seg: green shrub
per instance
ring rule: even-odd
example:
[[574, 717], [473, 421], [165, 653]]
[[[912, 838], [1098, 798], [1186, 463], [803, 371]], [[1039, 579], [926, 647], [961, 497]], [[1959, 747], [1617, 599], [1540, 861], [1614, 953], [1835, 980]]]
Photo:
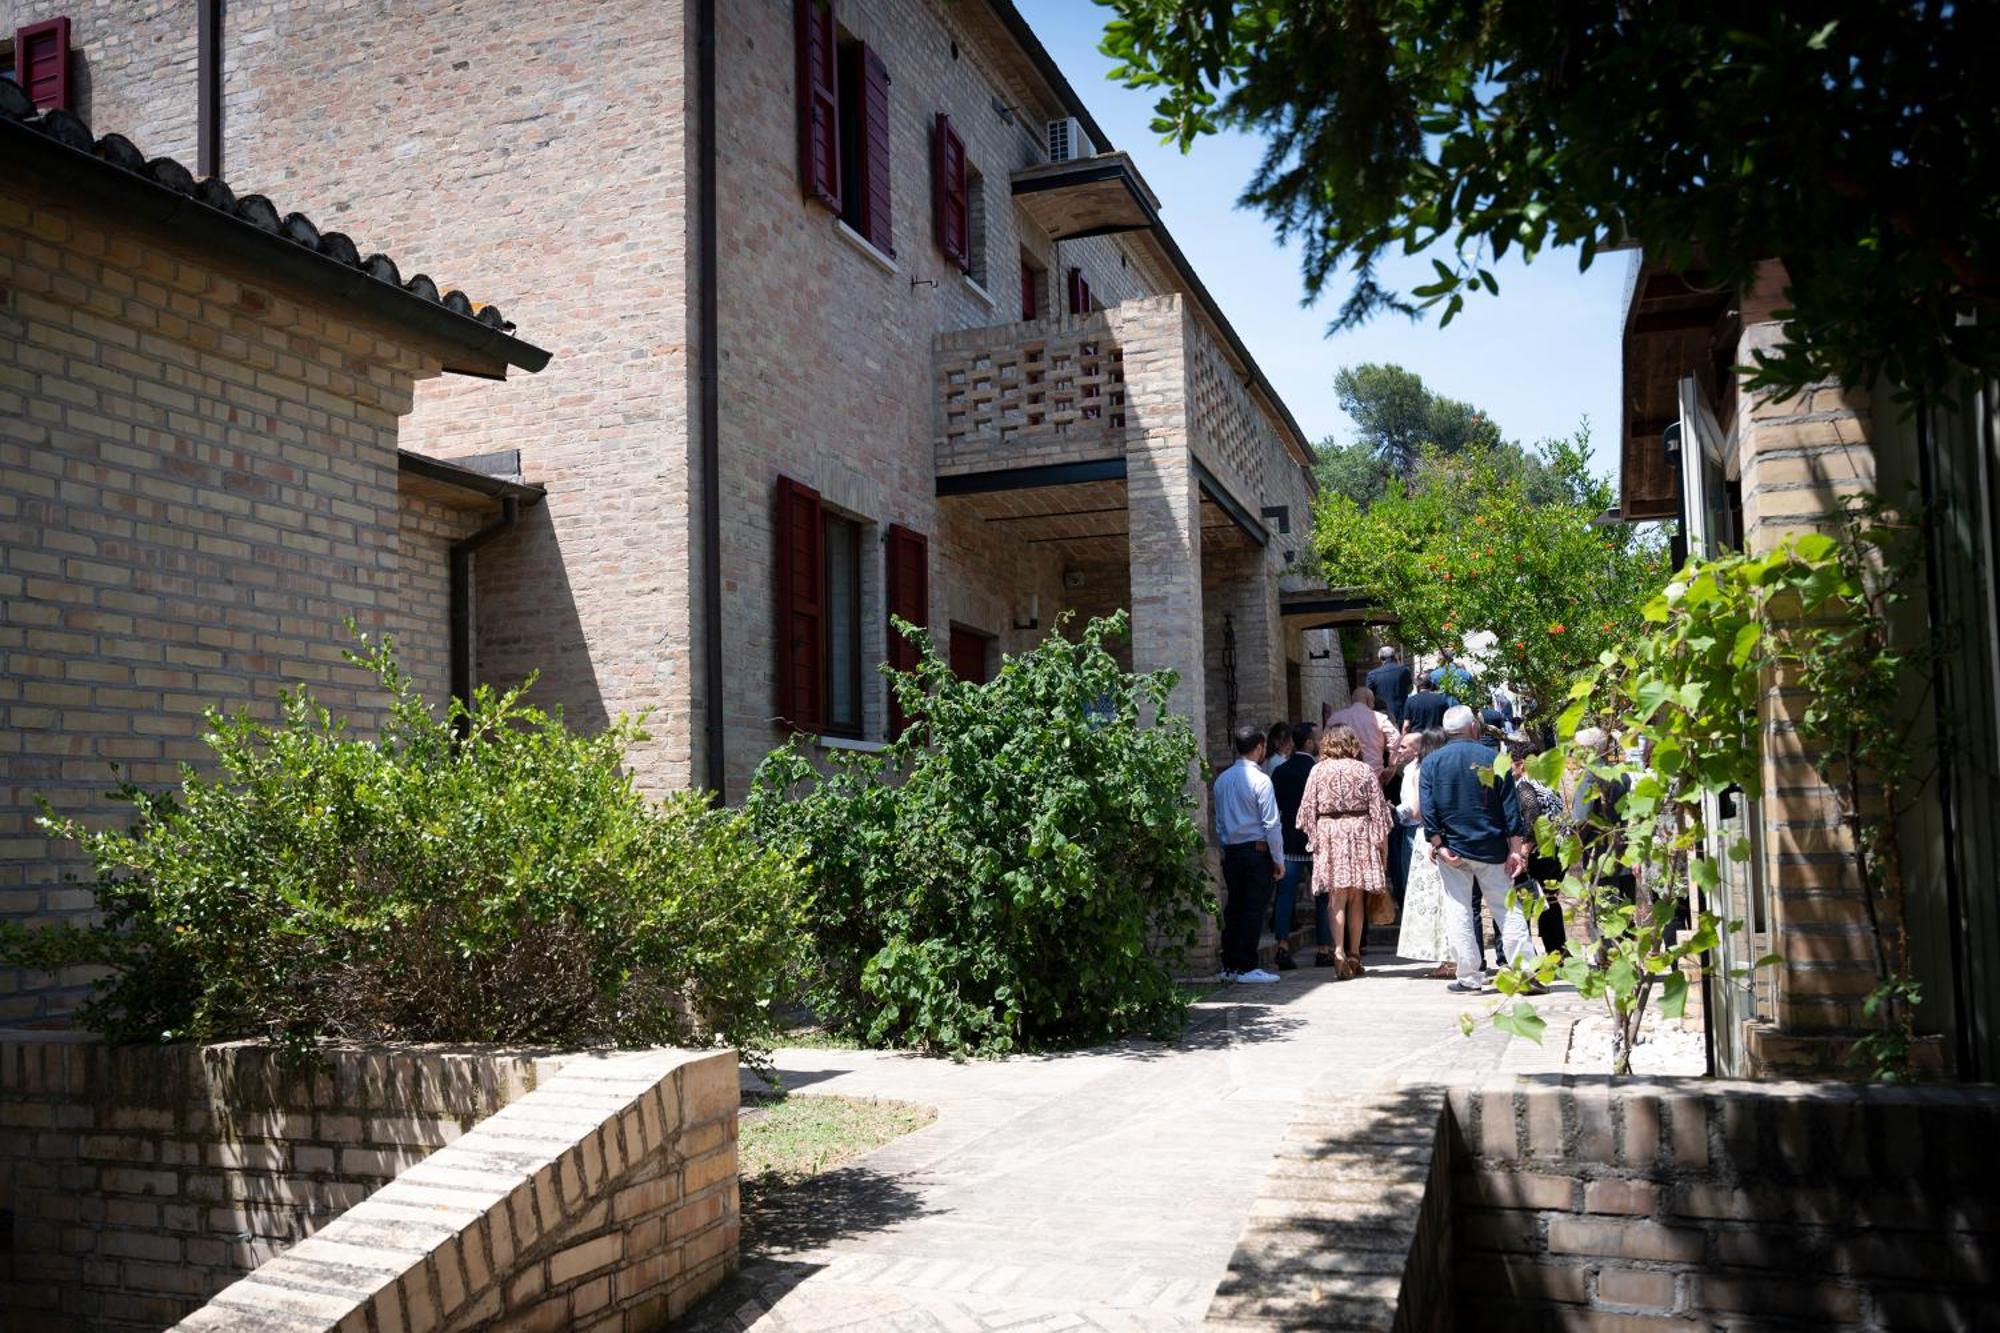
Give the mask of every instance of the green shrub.
[[924, 654], [915, 672], [893, 676], [901, 707], [918, 721], [880, 755], [836, 754], [819, 770], [795, 744], [776, 751], [759, 766], [747, 807], [766, 842], [806, 861], [812, 886], [806, 929], [815, 947], [807, 1000], [826, 1025], [872, 1042], [984, 1055], [1178, 1029], [1187, 1001], [1172, 979], [1212, 898], [1196, 866], [1202, 843], [1187, 785], [1198, 750], [1189, 723], [1164, 711], [1172, 674], [1132, 675], [1121, 670], [1103, 640], [1126, 629], [1123, 614], [1090, 624], [1078, 642], [1055, 633], [1031, 652], [1008, 659], [990, 684], [960, 682], [922, 634], [900, 626]]
[[573, 1044], [698, 1043], [720, 1036], [758, 1053], [777, 1031], [770, 1005], [786, 974], [797, 926], [794, 867], [780, 854], [754, 845], [742, 813], [717, 811], [693, 792], [655, 802], [640, 794], [621, 765], [625, 746], [644, 734], [628, 720], [589, 736], [522, 702], [522, 691], [478, 690], [470, 705], [436, 718], [396, 666], [390, 646], [364, 644], [354, 659], [376, 671], [390, 706], [378, 740], [359, 739], [302, 689], [285, 694], [277, 724], [209, 714], [215, 776], [185, 770], [177, 796], [121, 787], [140, 815], [131, 828], [97, 831], [45, 816], [44, 827], [82, 844], [96, 866], [101, 925], [14, 934], [4, 952], [28, 966], [108, 965], [82, 1019], [117, 1040], [205, 1040], [258, 1034], [297, 1044], [321, 1037]]

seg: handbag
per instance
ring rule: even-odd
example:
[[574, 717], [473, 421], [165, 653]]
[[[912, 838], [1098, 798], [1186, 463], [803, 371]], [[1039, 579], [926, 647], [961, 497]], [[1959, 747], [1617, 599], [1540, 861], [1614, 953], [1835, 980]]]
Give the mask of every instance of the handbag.
[[1396, 905], [1392, 896], [1389, 892], [1367, 893], [1367, 924], [1374, 926], [1388, 926], [1396, 923], [1398, 915]]

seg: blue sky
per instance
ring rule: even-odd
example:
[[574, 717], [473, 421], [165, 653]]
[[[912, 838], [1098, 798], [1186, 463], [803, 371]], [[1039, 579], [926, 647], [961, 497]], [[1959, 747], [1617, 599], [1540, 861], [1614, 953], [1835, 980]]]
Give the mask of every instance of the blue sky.
[[[1416, 371], [1432, 389], [1486, 409], [1508, 437], [1528, 441], [1569, 432], [1587, 415], [1600, 468], [1614, 468], [1619, 381], [1619, 320], [1630, 261], [1624, 253], [1605, 256], [1580, 275], [1572, 252], [1549, 252], [1529, 266], [1509, 258], [1492, 267], [1502, 286], [1499, 296], [1474, 297], [1448, 329], [1389, 316], [1329, 338], [1324, 333], [1346, 290], [1330, 285], [1317, 306], [1305, 309], [1298, 251], [1279, 247], [1271, 224], [1234, 204], [1261, 156], [1261, 141], [1238, 135], [1210, 137], [1184, 156], [1149, 130], [1152, 98], [1108, 81], [1111, 62], [1096, 50], [1108, 10], [1084, 0], [1015, 0], [1117, 148], [1129, 152], [1160, 200], [1164, 220], [1309, 436], [1347, 438], [1353, 426], [1335, 403], [1331, 382], [1338, 367], [1367, 361], [1396, 363]], [[1404, 291], [1433, 277], [1428, 259], [1418, 256], [1383, 263], [1384, 280]]]

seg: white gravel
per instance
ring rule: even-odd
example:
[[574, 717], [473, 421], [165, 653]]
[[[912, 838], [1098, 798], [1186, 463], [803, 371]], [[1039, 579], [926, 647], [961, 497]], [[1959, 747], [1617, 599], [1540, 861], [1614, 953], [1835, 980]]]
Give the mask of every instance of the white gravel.
[[[1649, 1010], [1642, 1022], [1640, 1043], [1633, 1050], [1632, 1071], [1634, 1075], [1699, 1076], [1706, 1074], [1706, 1055], [1700, 1022], [1676, 1020], [1662, 1022], [1656, 1012]], [[1571, 1032], [1566, 1067], [1572, 1073], [1607, 1073], [1611, 1071], [1613, 1020], [1599, 1007], [1576, 1023]]]

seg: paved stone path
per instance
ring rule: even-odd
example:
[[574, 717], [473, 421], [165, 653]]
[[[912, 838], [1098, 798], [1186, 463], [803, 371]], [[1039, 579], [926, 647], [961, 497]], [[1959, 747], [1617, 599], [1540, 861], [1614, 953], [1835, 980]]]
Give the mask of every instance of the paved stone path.
[[[1329, 1101], [1510, 1070], [1560, 1069], [1569, 1025], [1555, 1017], [1541, 1049], [1482, 1026], [1469, 1039], [1458, 1030], [1466, 999], [1421, 976], [1427, 965], [1378, 960], [1366, 977], [1340, 984], [1305, 968], [1277, 986], [1226, 988], [1197, 1007], [1194, 1027], [1178, 1045], [1134, 1043], [1064, 1056], [961, 1063], [874, 1052], [794, 1050], [779, 1053], [777, 1065], [792, 1091], [892, 1098], [936, 1106], [937, 1122], [784, 1196], [783, 1213], [746, 1237], [744, 1270], [683, 1325], [697, 1333], [847, 1330], [1170, 1330], [1202, 1323], [1245, 1238], [1245, 1255], [1231, 1281], [1240, 1297], [1272, 1238], [1296, 1232], [1298, 1151], [1280, 1156], [1297, 1121], [1324, 1144]], [[1216, 1313], [1255, 1320], [1257, 1302], [1225, 1299]]]

